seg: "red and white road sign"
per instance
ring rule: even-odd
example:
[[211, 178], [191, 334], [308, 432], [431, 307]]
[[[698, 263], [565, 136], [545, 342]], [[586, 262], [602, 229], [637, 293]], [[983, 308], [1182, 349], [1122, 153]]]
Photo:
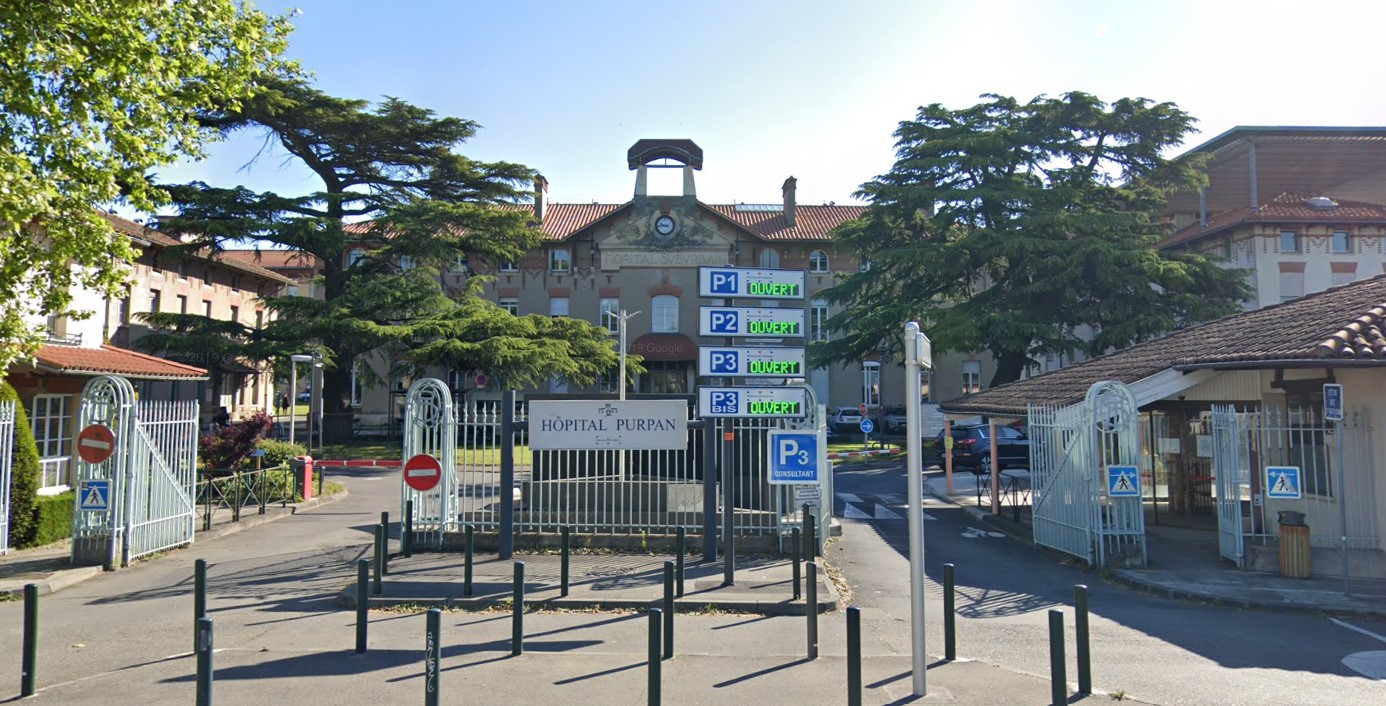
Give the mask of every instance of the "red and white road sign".
[[98, 464], [102, 463], [111, 457], [115, 449], [115, 438], [113, 433], [107, 426], [100, 424], [90, 424], [79, 432], [76, 438], [77, 452], [81, 459], [92, 464]]
[[418, 454], [407, 460], [403, 466], [404, 480], [413, 489], [422, 492], [428, 491], [437, 486], [441, 479], [442, 473], [442, 466], [438, 459], [428, 454]]

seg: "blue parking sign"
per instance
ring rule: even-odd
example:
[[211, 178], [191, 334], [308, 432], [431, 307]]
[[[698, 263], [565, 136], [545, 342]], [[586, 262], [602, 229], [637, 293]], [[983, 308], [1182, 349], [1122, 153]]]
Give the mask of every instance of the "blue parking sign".
[[768, 465], [769, 484], [817, 484], [819, 480], [819, 439], [816, 432], [803, 432], [773, 431], [770, 434], [770, 461]]
[[733, 391], [717, 391], [712, 393], [711, 398], [711, 414], [729, 414], [734, 415], [740, 413], [739, 396], [739, 392]]

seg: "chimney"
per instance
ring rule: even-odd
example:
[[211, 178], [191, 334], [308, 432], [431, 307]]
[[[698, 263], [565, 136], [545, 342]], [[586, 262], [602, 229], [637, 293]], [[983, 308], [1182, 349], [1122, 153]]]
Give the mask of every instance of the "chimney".
[[534, 219], [541, 225], [544, 220], [548, 183], [545, 177], [540, 174], [536, 174], [534, 181]]
[[789, 227], [796, 227], [796, 198], [795, 194], [797, 181], [792, 175], [784, 181], [782, 188], [783, 198], [783, 212], [785, 221]]

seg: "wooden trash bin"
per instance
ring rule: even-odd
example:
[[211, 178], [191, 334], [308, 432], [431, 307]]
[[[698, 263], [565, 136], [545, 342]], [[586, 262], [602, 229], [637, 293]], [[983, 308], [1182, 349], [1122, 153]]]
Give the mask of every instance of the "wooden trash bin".
[[1283, 510], [1279, 515], [1279, 563], [1281, 576], [1297, 578], [1309, 578], [1312, 574], [1312, 566], [1310, 536], [1310, 529], [1304, 522], [1304, 513]]

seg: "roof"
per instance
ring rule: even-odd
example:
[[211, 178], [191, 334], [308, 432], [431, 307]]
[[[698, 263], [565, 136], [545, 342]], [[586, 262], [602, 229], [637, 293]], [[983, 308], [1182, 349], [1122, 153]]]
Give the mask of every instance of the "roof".
[[1112, 380], [1130, 384], [1170, 369], [1228, 368], [1386, 366], [1386, 274], [1330, 289], [1294, 300], [1234, 315], [1189, 328], [1057, 370], [941, 403], [943, 412], [1005, 416], [1023, 416], [1029, 403], [1066, 405], [1080, 402], [1093, 382]]
[[66, 374], [83, 375], [115, 374], [140, 379], [204, 380], [209, 377], [204, 369], [109, 345], [94, 348], [54, 345], [43, 345], [34, 357], [36, 367]]
[[265, 249], [245, 250], [228, 250], [220, 252], [224, 259], [249, 264], [272, 270], [281, 270], [304, 269], [316, 271], [320, 265], [318, 259], [315, 255], [298, 250]]
[[1265, 203], [1258, 209], [1244, 208], [1219, 214], [1210, 218], [1206, 226], [1195, 224], [1176, 233], [1160, 243], [1159, 247], [1164, 248], [1197, 240], [1248, 223], [1276, 223], [1293, 224], [1316, 223], [1341, 224], [1360, 224], [1365, 223], [1386, 224], [1386, 205], [1357, 201], [1333, 199], [1337, 206], [1328, 208], [1310, 206], [1307, 200], [1316, 195], [1286, 192]]
[[[110, 213], [100, 212], [116, 231], [139, 240], [165, 248], [186, 245], [182, 241], [140, 224]], [[190, 257], [217, 262], [233, 269], [284, 284], [292, 283], [292, 280], [252, 262], [231, 258], [227, 258], [220, 254], [208, 254], [206, 249], [193, 253], [186, 253]]]
[[698, 170], [702, 170], [703, 150], [690, 139], [640, 139], [627, 151], [628, 167], [633, 170], [659, 159], [672, 159]]

